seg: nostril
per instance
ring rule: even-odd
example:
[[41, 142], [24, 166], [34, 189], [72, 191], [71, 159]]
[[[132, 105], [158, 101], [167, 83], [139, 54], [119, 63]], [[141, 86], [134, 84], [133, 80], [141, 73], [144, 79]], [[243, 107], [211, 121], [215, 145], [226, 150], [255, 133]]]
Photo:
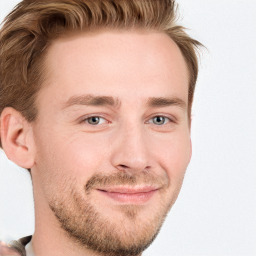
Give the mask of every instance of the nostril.
[[152, 168], [149, 166], [143, 167], [145, 168], [140, 167], [136, 166], [138, 167], [133, 166], [133, 168], [131, 165], [131, 167], [127, 165], [121, 164], [115, 167], [120, 171], [126, 172], [131, 171], [142, 171], [146, 173]]
[[122, 164], [118, 166], [121, 168], [126, 169], [129, 167], [127, 166]]

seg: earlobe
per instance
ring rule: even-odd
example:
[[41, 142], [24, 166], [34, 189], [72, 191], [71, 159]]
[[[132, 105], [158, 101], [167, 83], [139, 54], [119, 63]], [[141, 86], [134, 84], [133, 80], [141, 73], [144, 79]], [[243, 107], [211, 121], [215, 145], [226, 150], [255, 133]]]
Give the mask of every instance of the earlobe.
[[24, 168], [29, 169], [34, 165], [34, 149], [32, 132], [32, 128], [28, 121], [23, 117], [21, 113], [10, 107], [6, 107], [3, 111], [1, 115], [0, 124], [1, 124], [0, 129], [1, 140], [4, 151], [8, 158], [15, 163], [20, 166]]

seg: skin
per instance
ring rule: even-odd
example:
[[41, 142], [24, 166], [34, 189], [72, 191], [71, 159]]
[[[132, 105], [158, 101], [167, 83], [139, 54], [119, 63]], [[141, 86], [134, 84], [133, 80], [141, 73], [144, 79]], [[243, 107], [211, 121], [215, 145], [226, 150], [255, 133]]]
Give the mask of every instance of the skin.
[[19, 256], [20, 254], [16, 251], [10, 248], [5, 244], [2, 242], [0, 242], [0, 255], [3, 256]]
[[[191, 157], [190, 124], [188, 117], [188, 85], [189, 75], [185, 61], [177, 45], [165, 34], [152, 31], [109, 31], [73, 34], [53, 42], [47, 54], [45, 62], [47, 76], [37, 98], [38, 117], [35, 122], [29, 123], [14, 109], [6, 107], [1, 116], [1, 138], [5, 152], [10, 159], [25, 168], [31, 168], [35, 202], [35, 231], [32, 242], [36, 256], [93, 255], [102, 255], [72, 237], [62, 228], [54, 210], [71, 215], [70, 223], [83, 228], [84, 212], [88, 211], [88, 204], [99, 216], [94, 225], [100, 234], [108, 234], [127, 247], [137, 243], [143, 243], [147, 246], [157, 233], [167, 213], [175, 201], [180, 190], [186, 169]], [[156, 188], [146, 200], [136, 196], [121, 201], [98, 189], [107, 189], [112, 186], [136, 189], [147, 186]], [[117, 104], [108, 104], [88, 105], [88, 100], [96, 96], [113, 97]], [[95, 176], [106, 177], [106, 186], [99, 180], [86, 194], [86, 184]], [[87, 102], [75, 101], [70, 98], [84, 95]], [[133, 177], [135, 182], [131, 183], [127, 177]], [[81, 225], [76, 225], [75, 218], [79, 219]], [[102, 219], [102, 228], [97, 228]], [[158, 99], [157, 103], [152, 101], [153, 97]], [[88, 119], [92, 116], [101, 118]], [[121, 197], [128, 194], [122, 192]]]

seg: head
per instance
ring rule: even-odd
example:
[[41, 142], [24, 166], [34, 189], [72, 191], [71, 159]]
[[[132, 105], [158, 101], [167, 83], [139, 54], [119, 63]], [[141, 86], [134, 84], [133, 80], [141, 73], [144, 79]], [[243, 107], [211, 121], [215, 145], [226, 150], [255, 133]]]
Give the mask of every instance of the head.
[[35, 1], [23, 0], [7, 18], [0, 32], [0, 90], [1, 142], [4, 150], [9, 158], [20, 166], [31, 170], [34, 189], [36, 215], [40, 209], [54, 216], [67, 237], [82, 247], [108, 255], [137, 255], [149, 245], [157, 234], [166, 215], [177, 198], [191, 154], [190, 131], [191, 109], [198, 69], [195, 48], [201, 44], [188, 36], [183, 27], [176, 25], [176, 7], [174, 1], [168, 0], [155, 1], [127, 0], [128, 1], [92, 0]]

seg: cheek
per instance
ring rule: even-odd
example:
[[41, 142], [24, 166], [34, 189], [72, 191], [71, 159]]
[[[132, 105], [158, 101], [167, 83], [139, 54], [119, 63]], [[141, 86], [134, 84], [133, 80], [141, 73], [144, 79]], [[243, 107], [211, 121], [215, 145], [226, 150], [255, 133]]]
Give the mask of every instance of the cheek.
[[49, 166], [47, 167], [56, 169], [63, 175], [71, 176], [75, 177], [79, 177], [83, 182], [97, 171], [103, 168], [106, 161], [107, 153], [109, 149], [109, 143], [106, 142], [106, 138], [99, 138], [93, 134], [90, 135], [79, 132], [79, 133], [67, 134], [63, 131], [59, 131], [58, 133], [55, 132], [49, 136], [51, 138], [51, 142], [49, 146], [45, 145], [42, 145], [40, 152], [44, 159], [40, 159], [45, 162], [48, 162]]
[[178, 180], [183, 179], [186, 169], [190, 161], [191, 155], [191, 145], [190, 138], [189, 134], [180, 134], [180, 136], [175, 136], [171, 137], [168, 139], [164, 140], [161, 144], [161, 146], [159, 145], [155, 147], [155, 151], [157, 155], [154, 157], [158, 158], [159, 163], [161, 166], [167, 173], [170, 179], [174, 181], [176, 179]]

